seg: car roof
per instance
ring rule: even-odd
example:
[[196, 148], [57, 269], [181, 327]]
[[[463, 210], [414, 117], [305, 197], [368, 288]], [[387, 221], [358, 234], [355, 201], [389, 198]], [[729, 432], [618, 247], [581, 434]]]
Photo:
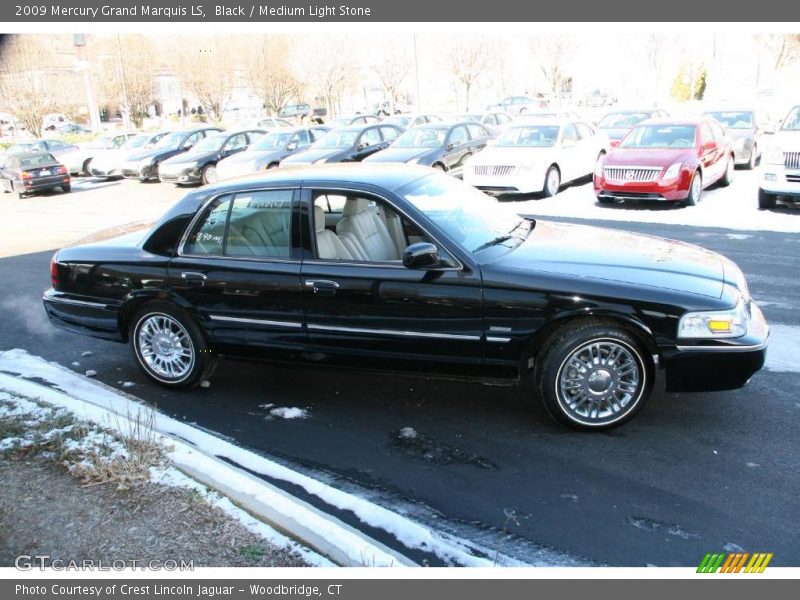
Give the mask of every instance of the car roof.
[[248, 188], [254, 185], [294, 184], [321, 182], [328, 184], [359, 184], [393, 190], [432, 173], [430, 168], [421, 166], [385, 163], [328, 163], [319, 165], [295, 166], [291, 165], [218, 184], [201, 189], [212, 189], [216, 191], [225, 191], [239, 189], [245, 182]]
[[698, 126], [703, 123], [708, 121], [708, 119], [701, 117], [657, 117], [653, 118], [649, 118], [636, 125], [687, 125]]

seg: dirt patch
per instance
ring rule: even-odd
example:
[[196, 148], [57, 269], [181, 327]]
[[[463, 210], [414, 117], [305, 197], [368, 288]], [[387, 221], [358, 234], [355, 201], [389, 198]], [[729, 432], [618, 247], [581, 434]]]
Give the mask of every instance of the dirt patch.
[[194, 566], [306, 566], [301, 557], [294, 553], [274, 546], [219, 509], [206, 503], [199, 494], [188, 490], [147, 483], [130, 490], [118, 491], [112, 486], [87, 486], [47, 458], [33, 457], [0, 462], [0, 566], [13, 566], [15, 557], [21, 554], [46, 554], [65, 561], [91, 559], [109, 564], [116, 560], [160, 560], [193, 561]]

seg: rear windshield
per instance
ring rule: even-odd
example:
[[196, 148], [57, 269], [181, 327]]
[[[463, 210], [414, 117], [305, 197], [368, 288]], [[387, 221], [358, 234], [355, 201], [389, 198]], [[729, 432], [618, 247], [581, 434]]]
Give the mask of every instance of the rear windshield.
[[20, 159], [20, 168], [25, 169], [48, 165], [51, 165], [56, 162], [55, 158], [50, 154], [40, 154], [31, 156]]

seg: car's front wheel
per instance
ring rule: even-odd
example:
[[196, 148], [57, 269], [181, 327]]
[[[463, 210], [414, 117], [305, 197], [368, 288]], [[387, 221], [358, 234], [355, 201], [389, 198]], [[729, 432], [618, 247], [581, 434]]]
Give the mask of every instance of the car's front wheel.
[[699, 202], [702, 191], [702, 176], [698, 169], [693, 175], [690, 183], [689, 190], [685, 203], [687, 206], [696, 206]]
[[145, 304], [133, 317], [129, 334], [129, 339], [135, 359], [146, 375], [161, 385], [173, 388], [189, 388], [198, 384], [209, 375], [214, 365], [214, 358], [200, 329], [184, 311], [166, 302], [155, 301]]
[[201, 174], [201, 180], [203, 185], [209, 184], [214, 184], [217, 180], [217, 172], [215, 164], [208, 164], [203, 167]]
[[556, 195], [560, 189], [561, 179], [560, 173], [558, 169], [554, 164], [548, 170], [545, 177], [544, 194], [547, 197], [552, 197]]
[[632, 418], [643, 406], [650, 395], [652, 364], [638, 341], [623, 328], [611, 322], [585, 323], [565, 327], [551, 339], [540, 356], [535, 376], [536, 390], [548, 413], [557, 421], [572, 428], [583, 430], [603, 430], [618, 426]]

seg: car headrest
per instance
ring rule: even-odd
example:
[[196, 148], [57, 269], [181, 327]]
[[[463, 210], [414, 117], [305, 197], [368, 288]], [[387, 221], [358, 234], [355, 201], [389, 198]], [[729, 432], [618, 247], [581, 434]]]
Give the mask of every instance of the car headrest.
[[323, 208], [319, 206], [314, 206], [314, 215], [315, 231], [320, 232], [325, 230], [325, 217]]
[[365, 210], [369, 207], [369, 201], [362, 198], [348, 198], [343, 208], [343, 217], [353, 216]]

